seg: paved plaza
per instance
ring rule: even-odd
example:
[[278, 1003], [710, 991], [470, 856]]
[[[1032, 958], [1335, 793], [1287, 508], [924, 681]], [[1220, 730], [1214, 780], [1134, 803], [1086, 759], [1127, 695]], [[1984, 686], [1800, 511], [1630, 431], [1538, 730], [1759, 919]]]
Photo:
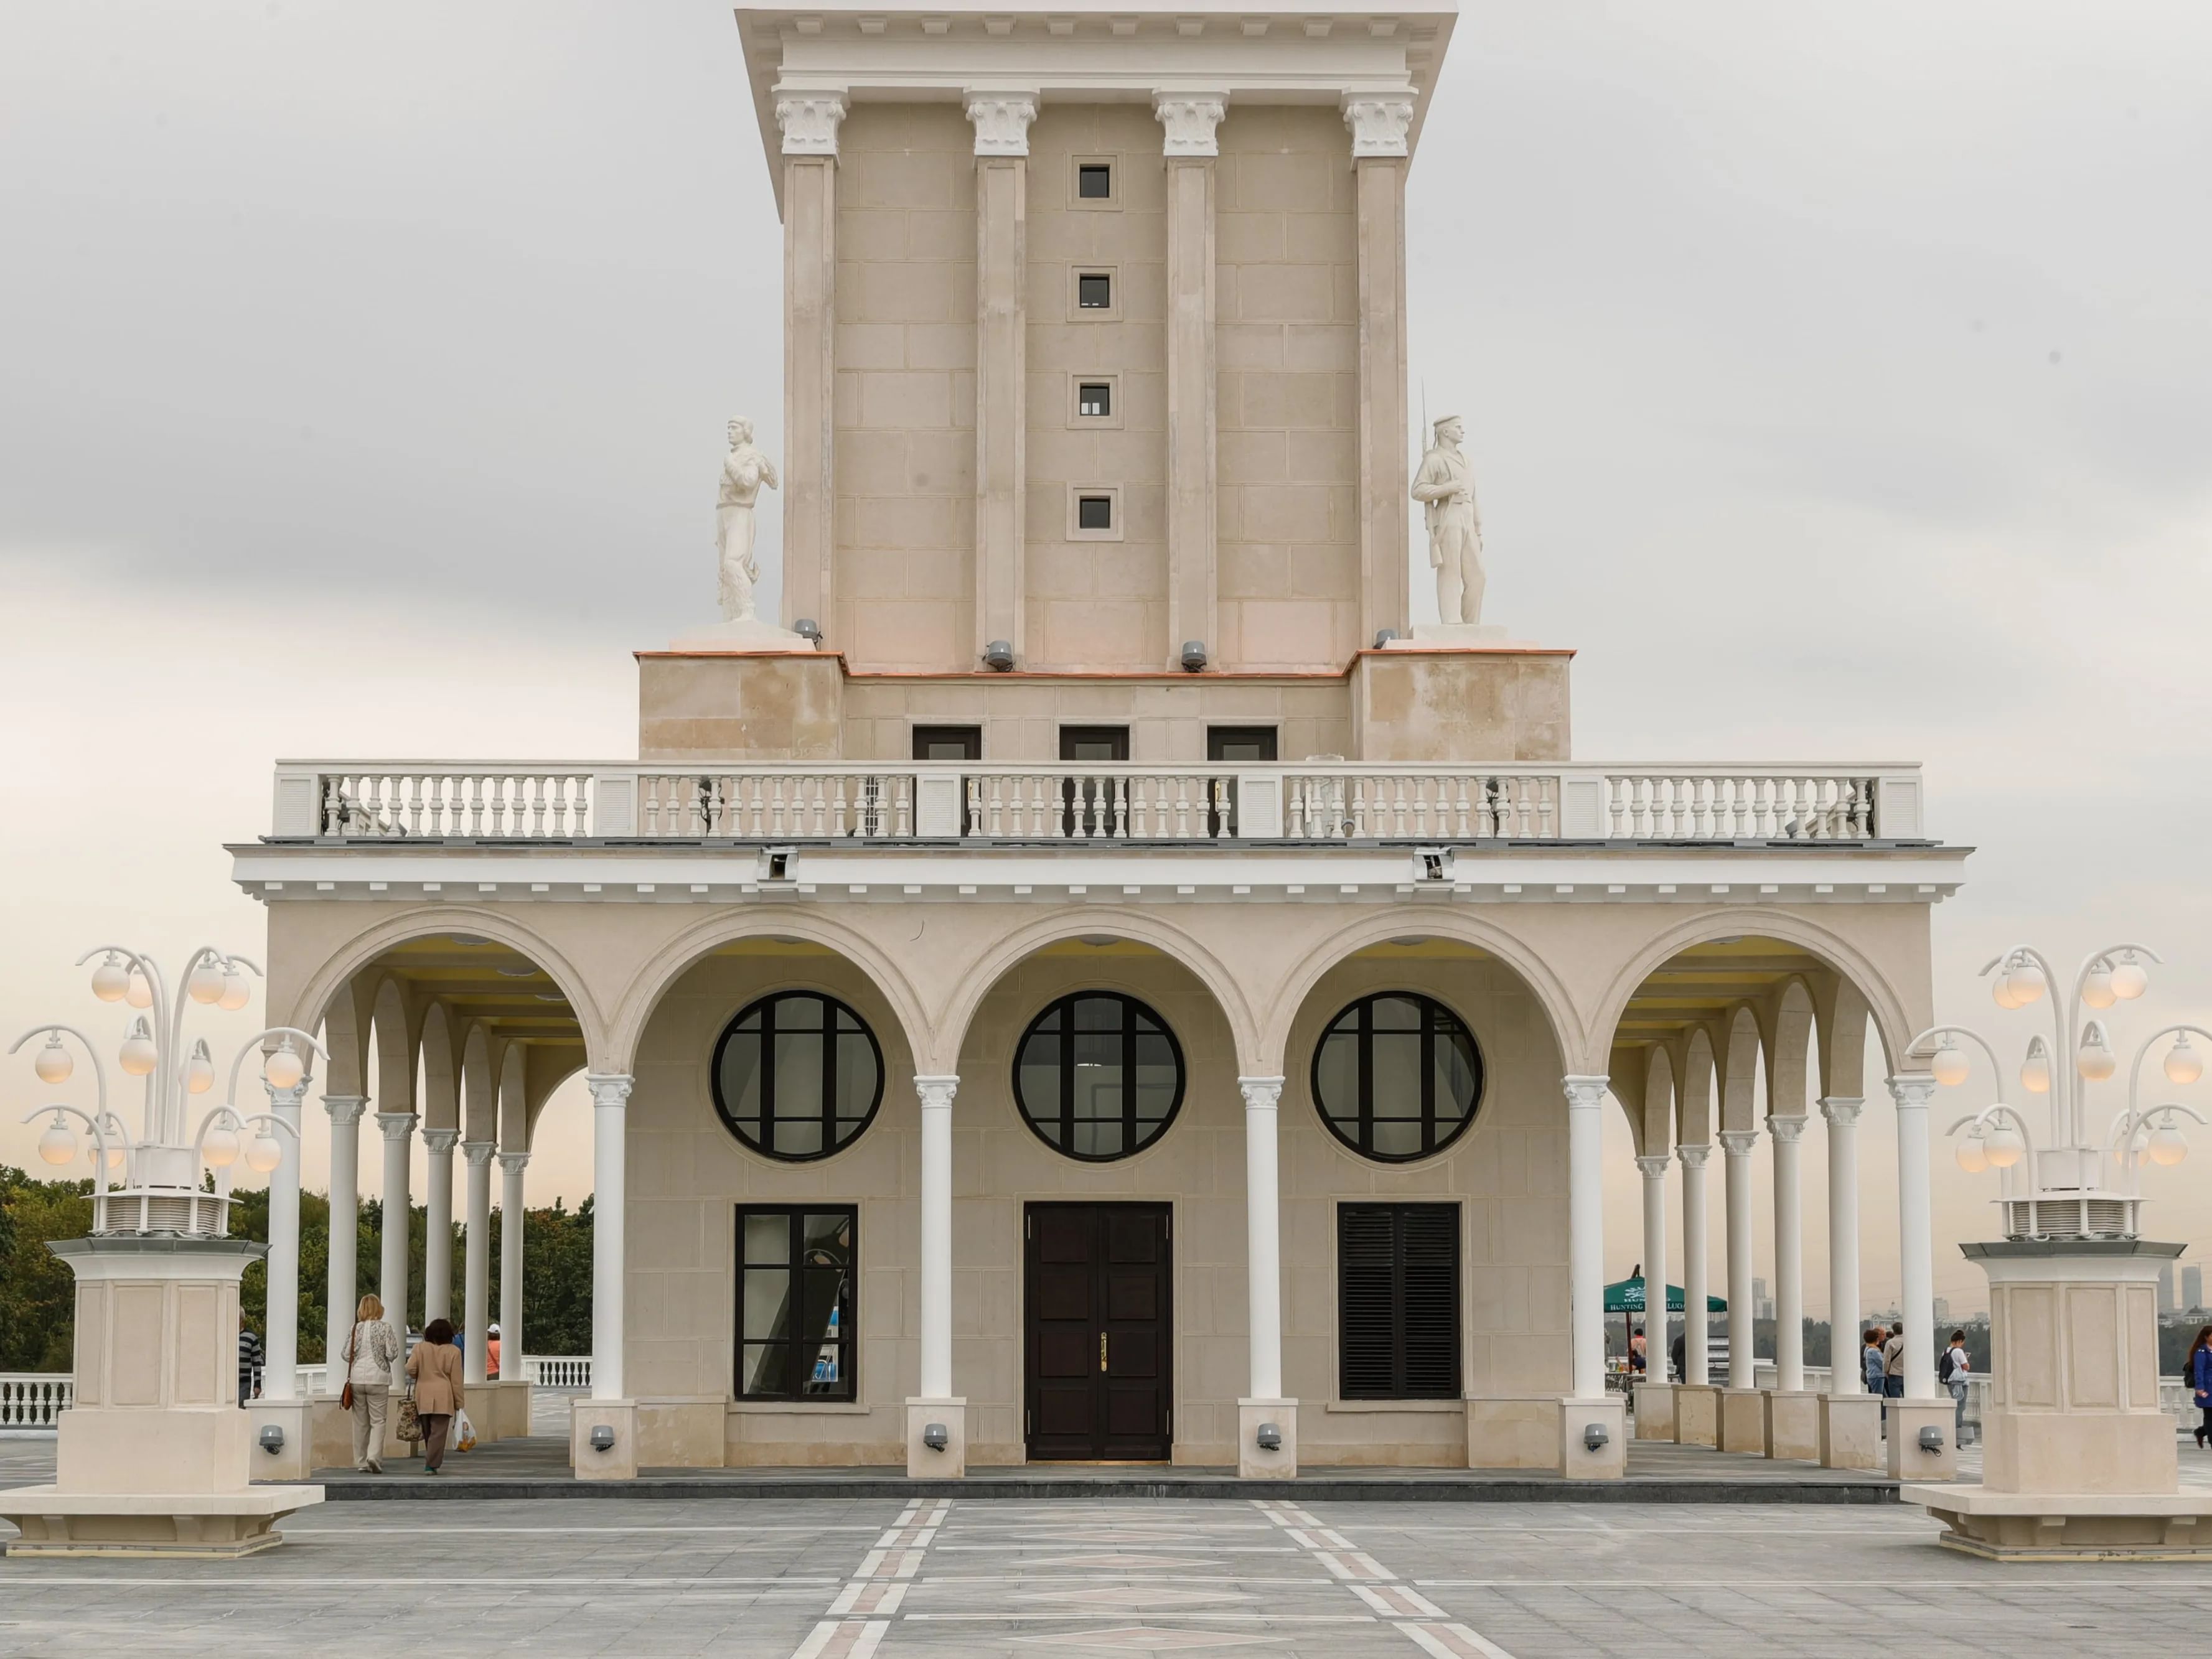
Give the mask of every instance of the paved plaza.
[[465, 1654], [761, 1656], [761, 1659], [866, 1659], [866, 1656], [1346, 1655], [1583, 1659], [1593, 1655], [1849, 1656], [1936, 1647], [1948, 1656], [2163, 1654], [2197, 1645], [2212, 1587], [2201, 1566], [1997, 1567], [1938, 1549], [1932, 1522], [1909, 1508], [1347, 1504], [1109, 1500], [1042, 1503], [963, 1500], [483, 1501], [332, 1504], [294, 1518], [283, 1549], [238, 1564], [0, 1561], [0, 1656], [104, 1656], [122, 1650], [236, 1659], [415, 1647]]

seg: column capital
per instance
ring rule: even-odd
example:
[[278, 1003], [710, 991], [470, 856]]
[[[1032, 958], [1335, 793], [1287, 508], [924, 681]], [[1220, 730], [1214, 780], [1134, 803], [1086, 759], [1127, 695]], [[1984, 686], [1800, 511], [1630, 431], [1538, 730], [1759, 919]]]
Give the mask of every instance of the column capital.
[[1824, 1097], [1820, 1103], [1821, 1115], [1832, 1129], [1850, 1129], [1855, 1127], [1864, 1105], [1863, 1097]]
[[528, 1152], [499, 1152], [497, 1157], [503, 1171], [508, 1176], [519, 1177], [524, 1173], [530, 1161], [531, 1155]]
[[1676, 1156], [1686, 1170], [1702, 1170], [1706, 1164], [1712, 1150], [1710, 1143], [1680, 1146], [1676, 1150]]
[[617, 1111], [624, 1110], [635, 1081], [630, 1076], [621, 1074], [587, 1074], [586, 1080], [592, 1095], [595, 1109]]
[[1759, 1137], [1757, 1130], [1722, 1130], [1718, 1137], [1726, 1156], [1730, 1158], [1747, 1158], [1757, 1144]]
[[379, 1112], [374, 1115], [376, 1122], [388, 1142], [400, 1142], [409, 1139], [419, 1120], [418, 1115], [410, 1112]]
[[838, 155], [838, 129], [848, 109], [848, 95], [842, 90], [813, 90], [787, 89], [779, 86], [774, 89], [775, 118], [782, 135], [781, 151], [785, 155], [818, 155], [834, 158]]
[[300, 1108], [313, 1079], [304, 1075], [301, 1081], [289, 1088], [279, 1089], [270, 1085], [265, 1085], [272, 1110], [280, 1110], [289, 1108], [295, 1110]]
[[1932, 1098], [1938, 1085], [1932, 1073], [1921, 1073], [1893, 1076], [1886, 1080], [1898, 1110], [1925, 1110]]
[[1795, 1144], [1800, 1140], [1808, 1121], [1804, 1115], [1771, 1115], [1767, 1120], [1768, 1127], [1777, 1141]]
[[1638, 1155], [1635, 1161], [1646, 1181], [1656, 1182], [1663, 1179], [1673, 1160], [1668, 1154]]
[[1217, 128], [1224, 117], [1228, 94], [1221, 91], [1176, 92], [1156, 91], [1153, 95], [1154, 114], [1164, 128], [1164, 155], [1170, 159], [1186, 158], [1211, 159], [1218, 155]]
[[462, 1142], [461, 1150], [469, 1165], [473, 1168], [486, 1168], [496, 1153], [496, 1146], [495, 1142], [476, 1141]]
[[366, 1097], [325, 1094], [322, 1103], [334, 1126], [339, 1127], [349, 1127], [359, 1122], [368, 1103]]
[[1602, 1075], [1570, 1074], [1562, 1078], [1562, 1084], [1571, 1110], [1595, 1110], [1601, 1106], [1605, 1093], [1609, 1085], [1609, 1078]]
[[1239, 1077], [1238, 1085], [1248, 1112], [1276, 1110], [1285, 1079], [1279, 1076], [1269, 1077]]
[[1409, 154], [1409, 131], [1414, 107], [1414, 94], [1409, 89], [1345, 94], [1341, 100], [1342, 116], [1352, 134], [1352, 159], [1384, 158], [1405, 159]]
[[1036, 114], [1039, 94], [1034, 90], [969, 90], [963, 93], [963, 109], [974, 129], [974, 155], [978, 157], [1026, 157], [1029, 154], [1028, 131]]
[[428, 1151], [434, 1157], [449, 1157], [459, 1141], [460, 1131], [457, 1128], [440, 1128], [424, 1129], [423, 1139]]
[[921, 1108], [926, 1111], [950, 1111], [960, 1082], [957, 1075], [943, 1074], [939, 1075], [917, 1075], [914, 1081]]

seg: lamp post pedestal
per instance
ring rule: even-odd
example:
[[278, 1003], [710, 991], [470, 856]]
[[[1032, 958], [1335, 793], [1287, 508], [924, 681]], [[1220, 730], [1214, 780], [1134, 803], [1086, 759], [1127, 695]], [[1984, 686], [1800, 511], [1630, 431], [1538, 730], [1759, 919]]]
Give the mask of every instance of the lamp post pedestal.
[[2158, 1282], [2160, 1273], [2185, 1247], [2131, 1238], [2023, 1239], [1966, 1244], [1961, 1249], [1987, 1273], [1991, 1286], [1992, 1382], [1984, 1429], [1984, 1481], [1980, 1486], [1906, 1486], [1902, 1494], [1947, 1522], [1944, 1545], [1991, 1559], [2212, 1559], [2212, 1493], [2179, 1491], [2176, 1423], [2159, 1401]]
[[243, 1271], [265, 1247], [223, 1237], [100, 1234], [49, 1243], [76, 1273], [75, 1404], [58, 1419], [56, 1484], [0, 1492], [0, 1510], [23, 1534], [7, 1547], [9, 1555], [234, 1558], [280, 1543], [277, 1517], [324, 1499], [319, 1486], [254, 1486], [255, 1420], [238, 1406], [239, 1285]]

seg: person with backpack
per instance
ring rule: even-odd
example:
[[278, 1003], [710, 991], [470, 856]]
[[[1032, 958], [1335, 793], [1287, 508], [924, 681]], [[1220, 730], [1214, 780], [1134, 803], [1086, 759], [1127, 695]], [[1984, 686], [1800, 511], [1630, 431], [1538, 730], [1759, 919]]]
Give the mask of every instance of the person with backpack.
[[1948, 1389], [1955, 1402], [1954, 1424], [1954, 1443], [1964, 1444], [1964, 1416], [1971, 1365], [1965, 1346], [1965, 1332], [1955, 1328], [1950, 1335], [1949, 1345], [1937, 1360], [1937, 1382]]
[[2205, 1325], [2197, 1332], [2185, 1363], [2183, 1378], [2192, 1391], [2193, 1401], [2202, 1413], [2202, 1422], [2195, 1431], [2196, 1442], [2200, 1448], [2212, 1447], [2212, 1325]]

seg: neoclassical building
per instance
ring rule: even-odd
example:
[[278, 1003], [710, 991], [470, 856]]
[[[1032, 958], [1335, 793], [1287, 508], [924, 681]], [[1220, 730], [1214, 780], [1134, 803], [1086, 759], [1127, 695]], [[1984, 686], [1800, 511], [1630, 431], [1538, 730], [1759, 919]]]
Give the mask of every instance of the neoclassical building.
[[[639, 653], [638, 757], [573, 763], [302, 760], [277, 765], [270, 834], [233, 848], [237, 882], [267, 904], [272, 1017], [325, 1033], [336, 1239], [359, 1194], [363, 1120], [380, 1128], [386, 1201], [405, 1204], [411, 1138], [428, 1143], [434, 1237], [464, 1155], [470, 1327], [481, 1329], [494, 1160], [513, 1216], [543, 1103], [578, 1071], [592, 1094], [597, 1213], [592, 1389], [574, 1418], [577, 1472], [619, 1478], [644, 1467], [903, 1464], [920, 1475], [1029, 1462], [1162, 1461], [1282, 1476], [1316, 1465], [1443, 1465], [1618, 1475], [1627, 1433], [1604, 1371], [1602, 1257], [1607, 1228], [1635, 1234], [1651, 1282], [1679, 1279], [1692, 1310], [1687, 1381], [1640, 1401], [1637, 1432], [1850, 1464], [1881, 1455], [1869, 1401], [1806, 1389], [1796, 1147], [1808, 1130], [1830, 1139], [1832, 1305], [1855, 1317], [1857, 1116], [1897, 1111], [1910, 1395], [1933, 1401], [1925, 1077], [1905, 1047], [1930, 1020], [1929, 923], [1964, 856], [1927, 838], [1914, 764], [1620, 764], [1571, 758], [1570, 653], [1478, 627], [1408, 628], [1414, 534], [1405, 342], [1406, 186], [1453, 12], [1171, 8], [973, 14], [836, 0], [797, 10], [740, 9], [738, 40], [781, 217], [785, 288], [782, 617]], [[1772, 1387], [1753, 1388], [1747, 1320], [1712, 1376], [1700, 1328], [1707, 1291], [1749, 1307], [1753, 1205], [1771, 1202], [1781, 1349]], [[1625, 1110], [1646, 1178], [1641, 1217], [1604, 1212], [1601, 1125]], [[1709, 1168], [1717, 1146], [1729, 1246], [1720, 1272], [1704, 1259]], [[529, 1340], [514, 1227], [501, 1314], [510, 1352]], [[278, 1329], [264, 1411], [309, 1413]], [[334, 1251], [330, 1306], [347, 1310], [369, 1276]], [[408, 1260], [396, 1238], [376, 1283], [404, 1304]], [[1772, 1136], [1773, 1190], [1753, 1194], [1749, 1152]], [[1943, 1463], [1893, 1435], [1904, 1474]]]

